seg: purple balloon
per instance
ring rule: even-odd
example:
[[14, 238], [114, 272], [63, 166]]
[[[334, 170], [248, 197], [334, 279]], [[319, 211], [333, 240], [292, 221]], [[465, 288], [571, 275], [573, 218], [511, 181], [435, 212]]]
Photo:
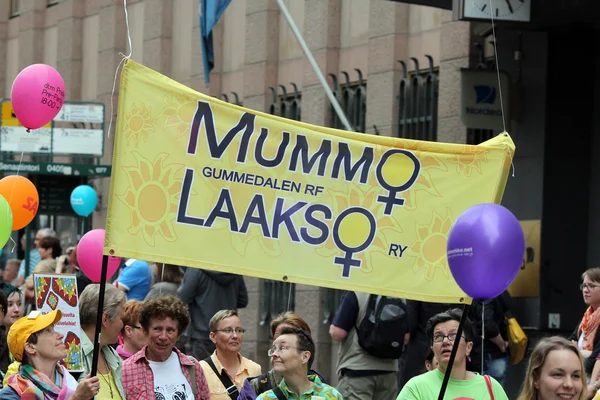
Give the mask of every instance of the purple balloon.
[[492, 299], [505, 291], [515, 278], [521, 267], [525, 250], [525, 244], [524, 233], [518, 220], [510, 211], [501, 205], [493, 204], [478, 204], [464, 211], [455, 222], [449, 234], [447, 245], [447, 256], [450, 269], [456, 282], [467, 295], [475, 299]]

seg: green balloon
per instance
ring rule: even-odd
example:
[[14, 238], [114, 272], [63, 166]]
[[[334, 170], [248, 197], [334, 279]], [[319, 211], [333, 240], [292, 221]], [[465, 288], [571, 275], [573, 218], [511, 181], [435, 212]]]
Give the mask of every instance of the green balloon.
[[12, 212], [10, 206], [8, 202], [4, 197], [0, 195], [0, 247], [3, 247], [7, 242], [10, 236], [12, 230], [13, 222], [13, 217]]

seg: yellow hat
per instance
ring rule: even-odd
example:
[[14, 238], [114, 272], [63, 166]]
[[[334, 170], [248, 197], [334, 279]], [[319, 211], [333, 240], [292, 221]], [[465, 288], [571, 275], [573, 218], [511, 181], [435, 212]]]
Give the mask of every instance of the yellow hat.
[[7, 343], [10, 351], [16, 360], [22, 361], [25, 343], [33, 333], [41, 331], [52, 325], [57, 323], [61, 319], [62, 315], [61, 311], [57, 309], [46, 314], [43, 314], [39, 311], [33, 311], [27, 316], [21, 318], [12, 325], [7, 336]]

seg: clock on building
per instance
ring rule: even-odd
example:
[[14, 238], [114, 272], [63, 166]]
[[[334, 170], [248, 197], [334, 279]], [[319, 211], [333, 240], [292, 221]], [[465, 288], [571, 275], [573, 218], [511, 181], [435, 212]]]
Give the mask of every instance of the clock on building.
[[529, 22], [531, 15], [531, 4], [532, 0], [454, 0], [453, 8], [458, 14], [458, 19], [465, 20], [484, 20], [489, 21], [493, 18], [498, 21], [506, 21]]

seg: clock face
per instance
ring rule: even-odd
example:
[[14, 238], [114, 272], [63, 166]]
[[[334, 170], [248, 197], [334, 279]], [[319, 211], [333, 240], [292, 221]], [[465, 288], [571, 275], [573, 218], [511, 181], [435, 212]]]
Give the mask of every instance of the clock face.
[[493, 17], [494, 19], [510, 21], [530, 21], [531, 0], [463, 0], [463, 15], [465, 18], [484, 19], [489, 20]]

